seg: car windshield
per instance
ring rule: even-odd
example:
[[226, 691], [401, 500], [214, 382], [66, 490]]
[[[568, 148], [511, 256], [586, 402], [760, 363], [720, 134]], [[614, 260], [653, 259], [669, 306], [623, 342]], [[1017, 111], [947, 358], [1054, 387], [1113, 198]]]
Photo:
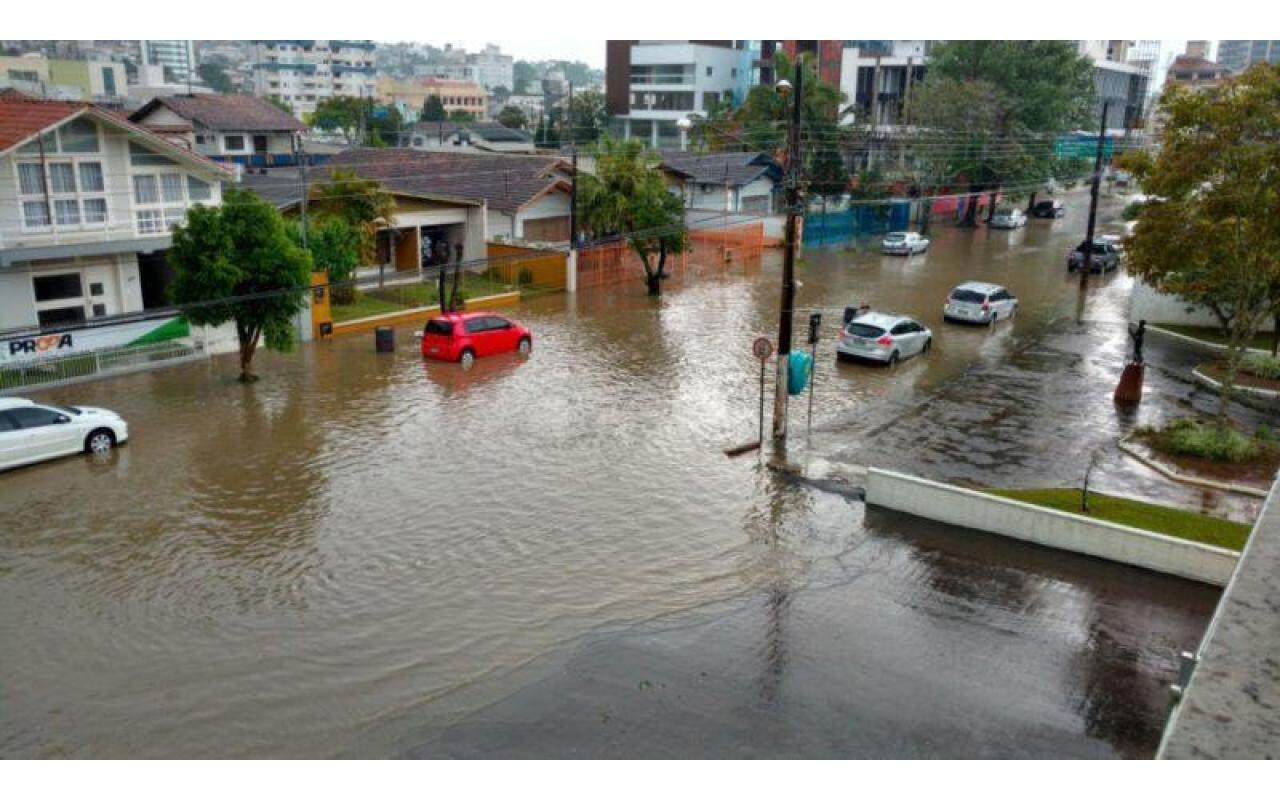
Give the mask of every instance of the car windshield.
[[887, 241], [903, 241], [907, 238], [905, 233], [890, 233], [886, 238]]
[[426, 335], [451, 336], [453, 326], [450, 322], [439, 319], [433, 319], [428, 322], [425, 328]]
[[80, 415], [83, 411], [75, 406], [55, 405], [51, 405], [50, 407], [71, 415]]
[[957, 289], [952, 292], [951, 297], [953, 301], [968, 303], [982, 303], [986, 300], [986, 296], [979, 292], [966, 289]]
[[853, 322], [848, 325], [846, 330], [851, 335], [863, 338], [878, 338], [885, 333], [885, 329], [873, 325], [862, 323]]

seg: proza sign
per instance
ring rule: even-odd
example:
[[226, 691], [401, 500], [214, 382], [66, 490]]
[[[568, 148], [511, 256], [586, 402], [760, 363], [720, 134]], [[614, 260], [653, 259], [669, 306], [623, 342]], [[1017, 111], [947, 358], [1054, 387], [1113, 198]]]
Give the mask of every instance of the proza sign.
[[72, 348], [73, 344], [72, 334], [68, 332], [12, 340], [8, 342], [7, 352], [9, 356], [32, 355]]

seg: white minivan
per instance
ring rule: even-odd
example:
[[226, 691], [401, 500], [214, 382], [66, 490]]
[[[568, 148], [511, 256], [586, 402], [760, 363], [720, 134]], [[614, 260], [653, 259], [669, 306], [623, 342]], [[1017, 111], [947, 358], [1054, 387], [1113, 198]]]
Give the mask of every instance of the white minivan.
[[81, 453], [104, 454], [128, 440], [128, 426], [117, 413], [100, 408], [37, 404], [25, 398], [0, 397], [0, 470], [17, 467], [63, 456]]
[[1015, 313], [1018, 301], [1004, 286], [984, 282], [970, 281], [961, 284], [953, 289], [943, 307], [944, 320], [985, 324], [993, 324], [1001, 319], [1010, 319]]

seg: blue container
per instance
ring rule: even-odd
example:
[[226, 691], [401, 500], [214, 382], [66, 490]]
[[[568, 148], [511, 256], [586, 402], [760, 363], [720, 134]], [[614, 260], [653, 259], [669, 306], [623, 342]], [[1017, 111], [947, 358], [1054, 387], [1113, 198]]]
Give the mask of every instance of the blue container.
[[792, 350], [788, 359], [788, 393], [793, 396], [801, 394], [808, 386], [810, 374], [812, 370], [812, 358], [810, 354], [804, 351]]

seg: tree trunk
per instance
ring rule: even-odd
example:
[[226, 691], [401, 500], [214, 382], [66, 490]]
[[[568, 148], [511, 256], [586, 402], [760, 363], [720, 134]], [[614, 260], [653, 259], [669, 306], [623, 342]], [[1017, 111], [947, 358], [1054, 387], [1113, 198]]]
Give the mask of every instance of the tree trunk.
[[971, 189], [969, 194], [966, 198], [966, 204], [964, 216], [959, 227], [970, 228], [977, 227], [977, 200], [980, 195]]
[[661, 292], [660, 276], [656, 273], [646, 272], [646, 285], [649, 296], [660, 296]]
[[1037, 196], [1037, 191], [1031, 191], [1026, 210], [1027, 214], [1030, 214], [1035, 204]]
[[239, 378], [242, 383], [249, 383], [257, 380], [257, 376], [252, 373], [252, 362], [260, 334], [260, 328], [247, 329], [238, 321], [236, 325], [239, 345], [240, 365], [241, 372]]
[[451, 311], [458, 311], [461, 307], [459, 295], [460, 287], [460, 263], [455, 263], [453, 274], [452, 287], [449, 306]]
[[437, 293], [438, 303], [441, 313], [447, 313], [448, 309], [447, 284], [446, 271], [443, 265], [440, 265], [437, 279]]
[[986, 222], [990, 223], [993, 218], [996, 209], [998, 190], [994, 190], [989, 193], [989, 202], [987, 211]]
[[1273, 358], [1277, 357], [1278, 351], [1280, 351], [1280, 314], [1278, 314], [1273, 317], [1273, 332], [1271, 354]]

